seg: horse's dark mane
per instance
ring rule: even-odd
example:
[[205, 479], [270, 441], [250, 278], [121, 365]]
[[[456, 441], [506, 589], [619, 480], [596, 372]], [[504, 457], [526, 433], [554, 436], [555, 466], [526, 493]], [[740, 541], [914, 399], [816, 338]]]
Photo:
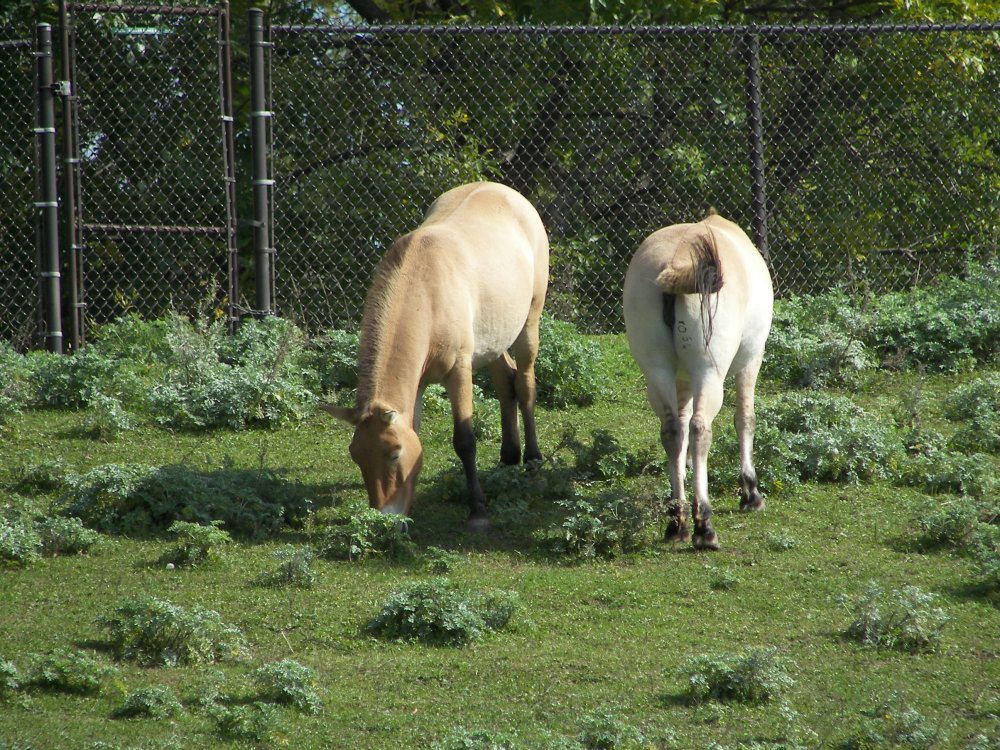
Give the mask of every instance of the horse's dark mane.
[[379, 264], [365, 301], [361, 327], [358, 363], [358, 384], [355, 403], [360, 412], [365, 413], [371, 408], [375, 385], [381, 378], [383, 359], [380, 355], [385, 351], [386, 345], [387, 314], [392, 301], [400, 274], [405, 249], [408, 244], [409, 237], [402, 237], [395, 242]]

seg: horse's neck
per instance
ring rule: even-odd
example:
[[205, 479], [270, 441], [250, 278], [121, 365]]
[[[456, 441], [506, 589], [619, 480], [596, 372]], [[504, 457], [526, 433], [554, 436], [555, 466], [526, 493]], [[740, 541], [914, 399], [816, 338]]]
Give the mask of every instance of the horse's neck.
[[370, 343], [363, 367], [363, 371], [359, 373], [358, 405], [365, 408], [375, 404], [389, 407], [410, 418], [414, 417], [420, 386], [428, 356], [428, 340], [422, 326], [400, 320], [399, 325], [387, 326], [374, 337]]

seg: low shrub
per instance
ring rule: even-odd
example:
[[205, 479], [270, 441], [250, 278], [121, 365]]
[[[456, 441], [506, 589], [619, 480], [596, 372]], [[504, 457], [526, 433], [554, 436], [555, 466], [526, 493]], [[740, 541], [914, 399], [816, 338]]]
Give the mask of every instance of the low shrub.
[[1000, 373], [987, 377], [979, 378], [952, 391], [944, 400], [944, 415], [950, 420], [963, 423], [952, 435], [948, 444], [951, 449], [965, 453], [1000, 453]]
[[112, 713], [112, 717], [118, 719], [137, 718], [164, 719], [174, 717], [182, 712], [182, 706], [173, 693], [168, 687], [156, 686], [141, 689], [129, 694], [121, 705]]
[[322, 707], [322, 701], [317, 691], [317, 681], [315, 671], [293, 660], [286, 659], [260, 668], [253, 674], [260, 699], [264, 701], [291, 705], [303, 712], [313, 714], [319, 713]]
[[441, 739], [430, 744], [431, 750], [524, 750], [524, 746], [520, 743], [515, 735], [507, 733], [500, 733], [483, 730], [469, 730], [464, 727], [455, 727]]
[[929, 494], [944, 493], [972, 497], [978, 500], [995, 497], [1000, 493], [1000, 480], [988, 456], [981, 454], [968, 455], [943, 448], [941, 443], [935, 440], [923, 444], [916, 450], [911, 450], [903, 458], [896, 481], [903, 486], [916, 487]]
[[67, 555], [82, 554], [90, 551], [101, 539], [101, 534], [85, 527], [79, 518], [71, 517], [47, 517], [40, 520], [36, 525], [44, 552], [49, 555]]
[[117, 670], [98, 661], [88, 653], [73, 649], [55, 649], [44, 654], [33, 654], [31, 658], [25, 685], [51, 691], [85, 695], [92, 695], [100, 692], [107, 678], [117, 674]]
[[650, 453], [639, 455], [628, 452], [613, 434], [603, 428], [592, 431], [590, 445], [586, 444], [577, 439], [575, 432], [571, 430], [563, 434], [559, 444], [568, 446], [574, 454], [576, 472], [582, 479], [609, 480], [620, 479], [639, 475], [652, 464], [656, 463], [657, 457]]
[[[760, 399], [757, 405], [757, 423], [754, 458], [758, 475], [774, 489], [796, 485], [802, 481], [851, 483], [896, 477], [903, 459], [902, 441], [894, 428], [868, 414], [846, 397], [818, 393], [796, 394], [783, 395], [780, 400]], [[738, 456], [735, 432], [721, 432], [712, 453], [723, 455]], [[709, 465], [711, 481], [717, 485], [732, 481], [735, 471], [723, 462], [714, 462]]]
[[134, 661], [147, 666], [209, 663], [221, 660], [239, 660], [247, 655], [248, 647], [242, 634], [236, 627], [224, 624], [217, 612], [197, 607], [186, 608], [152, 597], [144, 597], [124, 601], [115, 608], [112, 614], [98, 619], [97, 625], [108, 633], [108, 644], [117, 658]]
[[21, 687], [21, 676], [15, 664], [0, 657], [0, 700], [11, 697]]
[[165, 531], [176, 519], [206, 525], [218, 520], [231, 533], [254, 538], [271, 535], [288, 526], [297, 527], [302, 525], [311, 507], [305, 488], [266, 471], [226, 467], [212, 471], [198, 471], [182, 465], [169, 465], [156, 468], [134, 464], [108, 464], [70, 478], [70, 488], [56, 503], [63, 514], [81, 518], [88, 526], [107, 533], [145, 534]]
[[543, 313], [540, 325], [540, 345], [535, 367], [537, 382], [537, 396], [539, 403], [556, 408], [563, 408], [571, 405], [582, 406], [592, 404], [603, 391], [601, 372], [601, 352], [597, 344], [578, 333], [572, 324], [556, 320], [548, 315]]
[[274, 551], [273, 556], [279, 563], [276, 569], [263, 574], [258, 580], [259, 585], [277, 587], [292, 586], [300, 588], [309, 588], [313, 586], [316, 580], [316, 575], [312, 568], [312, 563], [316, 555], [315, 550], [310, 546], [297, 546], [289, 545]]
[[978, 577], [982, 585], [986, 588], [993, 591], [1000, 590], [1000, 526], [995, 522], [991, 524], [979, 524], [977, 532], [970, 545], [972, 556], [977, 568]]
[[1000, 314], [996, 302], [1000, 295], [1000, 264], [972, 265], [965, 278], [943, 277], [935, 285], [904, 292], [887, 294], [875, 299], [869, 343], [882, 357], [888, 359], [899, 358], [909, 367], [935, 372], [953, 372], [969, 369], [976, 362], [993, 362], [1000, 354]]
[[546, 533], [549, 543], [556, 553], [584, 559], [608, 559], [642, 550], [651, 543], [651, 535], [647, 532], [659, 524], [664, 514], [664, 506], [649, 486], [644, 488], [641, 484], [627, 491], [622, 488], [616, 488], [603, 492], [590, 500], [579, 497], [556, 501], [556, 505], [565, 510], [567, 515], [559, 525]]
[[949, 619], [943, 609], [934, 606], [937, 597], [914, 586], [909, 586], [886, 593], [876, 582], [871, 582], [857, 598], [841, 597], [840, 602], [847, 610], [852, 620], [844, 632], [845, 637], [862, 644], [883, 648], [897, 649], [913, 653], [935, 651], [940, 644], [943, 628]]
[[889, 700], [863, 713], [863, 717], [856, 728], [839, 746], [843, 750], [931, 750], [944, 741], [944, 734], [938, 729], [928, 724], [927, 720], [917, 711], [904, 705], [896, 696], [892, 696]]
[[279, 731], [279, 713], [273, 705], [259, 701], [249, 704], [227, 706], [215, 705], [212, 712], [218, 734], [225, 739], [233, 741], [262, 744], [273, 742]]
[[175, 521], [168, 529], [168, 533], [174, 535], [178, 541], [177, 547], [165, 554], [164, 560], [180, 567], [194, 567], [212, 560], [218, 557], [220, 548], [232, 542], [231, 536], [221, 528], [222, 521], [214, 521], [206, 525], [181, 521]]
[[355, 508], [347, 507], [338, 510], [329, 518], [328, 522], [313, 532], [311, 541], [319, 556], [331, 559], [357, 561], [375, 555], [396, 559], [411, 552], [411, 544], [404, 528], [409, 519], [384, 513], [371, 508]]
[[680, 671], [687, 681], [686, 693], [689, 700], [695, 704], [711, 701], [757, 704], [766, 702], [778, 696], [794, 684], [775, 649], [757, 648], [739, 654], [711, 655], [701, 655], [688, 660]]
[[4, 427], [11, 417], [21, 412], [30, 402], [29, 368], [24, 356], [15, 351], [11, 345], [5, 340], [0, 340], [0, 431]]
[[441, 646], [462, 646], [479, 639], [488, 632], [500, 630], [508, 624], [517, 603], [516, 595], [511, 592], [470, 593], [460, 590], [446, 579], [438, 579], [411, 583], [391, 593], [383, 605], [381, 612], [367, 624], [367, 631], [376, 637], [391, 640], [416, 641]]
[[10, 520], [0, 517], [0, 565], [16, 567], [26, 567], [40, 558], [43, 540], [32, 522], [20, 519]]
[[16, 466], [11, 471], [11, 476], [13, 489], [18, 492], [35, 494], [40, 493], [51, 493], [65, 489], [71, 472], [62, 457]]
[[870, 325], [868, 317], [858, 310], [855, 302], [842, 292], [834, 291], [823, 294], [803, 297], [794, 296], [776, 301], [773, 320], [762, 370], [764, 376], [798, 387], [816, 388], [854, 385], [863, 373], [873, 370], [876, 365], [874, 353], [863, 343]]
[[925, 496], [913, 508], [915, 532], [915, 543], [920, 549], [927, 550], [942, 548], [962, 549], [968, 546], [975, 535], [980, 521], [980, 512], [979, 504], [974, 498], [966, 496], [949, 496], [929, 497]]
[[319, 393], [327, 393], [346, 388], [356, 388], [358, 381], [357, 363], [360, 337], [357, 333], [334, 329], [330, 329], [312, 338], [309, 344], [306, 357], [311, 368], [317, 373]]
[[612, 711], [605, 710], [588, 713], [582, 718], [582, 727], [579, 737], [580, 744], [587, 750], [642, 750], [650, 746], [651, 741], [642, 730], [624, 720]]

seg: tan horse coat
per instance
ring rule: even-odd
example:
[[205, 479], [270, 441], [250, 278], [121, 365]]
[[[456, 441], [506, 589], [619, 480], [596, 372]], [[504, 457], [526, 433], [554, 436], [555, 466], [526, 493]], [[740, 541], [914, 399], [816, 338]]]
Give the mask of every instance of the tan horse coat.
[[661, 423], [661, 441], [666, 452], [670, 477], [673, 517], [666, 533], [669, 539], [687, 538], [684, 482], [686, 457], [690, 454], [692, 467], [694, 546], [709, 549], [718, 548], [717, 536], [710, 523], [711, 509], [708, 493], [707, 465], [713, 422], [723, 403], [723, 384], [727, 374], [734, 374], [737, 400], [735, 418], [740, 450], [741, 509], [753, 511], [764, 506], [752, 460], [755, 386], [772, 320], [773, 292], [768, 267], [746, 234], [734, 223], [714, 214], [699, 223], [669, 226], [650, 235], [635, 253], [627, 272], [624, 291], [624, 314], [631, 352], [645, 376], [648, 398]]
[[[525, 428], [525, 461], [540, 459], [533, 415], [535, 396], [534, 365], [538, 347], [538, 326], [548, 282], [548, 239], [541, 220], [532, 205], [517, 192], [500, 184], [483, 182], [464, 185], [446, 192], [433, 203], [419, 228], [397, 239], [380, 263], [367, 297], [362, 323], [357, 397], [354, 409], [325, 406], [326, 411], [355, 425], [350, 453], [361, 469], [372, 508], [408, 516], [422, 460], [422, 449], [418, 436], [422, 393], [429, 383], [443, 383], [451, 403], [454, 425], [454, 446], [465, 470], [469, 492], [471, 528], [482, 529], [488, 525], [484, 498], [475, 470], [475, 440], [472, 428], [472, 370], [490, 365], [501, 406], [503, 435], [500, 459], [513, 464], [521, 459], [517, 414], [519, 405]], [[516, 365], [511, 361], [507, 350], [513, 350]]]

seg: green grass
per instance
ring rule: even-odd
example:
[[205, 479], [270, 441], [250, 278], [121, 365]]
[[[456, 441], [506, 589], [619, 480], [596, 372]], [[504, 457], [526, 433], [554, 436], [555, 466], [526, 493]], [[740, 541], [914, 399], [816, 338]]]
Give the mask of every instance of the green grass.
[[[121, 662], [115, 682], [93, 697], [24, 690], [0, 704], [0, 747], [87, 748], [100, 741], [126, 748], [241, 746], [220, 736], [211, 713], [197, 704], [218, 689], [236, 706], [257, 700], [253, 673], [264, 665], [289, 658], [313, 670], [323, 709], [316, 715], [280, 708], [274, 746], [361, 749], [426, 748], [456, 727], [515, 733], [528, 746], [550, 733], [578, 738], [585, 714], [608, 710], [650, 736], [672, 729], [681, 748], [780, 742], [790, 733], [783, 706], [797, 711], [797, 729], [817, 733], [810, 747], [837, 747], [869, 711], [895, 695], [948, 737], [938, 747], [965, 748], [975, 734], [1000, 735], [999, 607], [972, 584], [974, 567], [965, 557], [946, 553], [920, 554], [905, 542], [911, 505], [921, 493], [887, 485], [805, 485], [769, 498], [763, 514], [737, 513], [735, 456], [712, 456], [733, 466], [731, 485], [713, 496], [722, 550], [714, 555], [658, 544], [649, 552], [608, 562], [569, 564], [547, 556], [532, 534], [559, 519], [549, 502], [531, 501], [523, 520], [480, 538], [464, 532], [464, 501], [430, 496], [434, 487], [462, 485], [451, 443], [449, 416], [433, 414], [424, 421], [425, 463], [410, 529], [418, 550], [434, 546], [454, 556], [447, 577], [463, 589], [516, 591], [520, 605], [507, 629], [460, 648], [377, 641], [363, 631], [392, 590], [431, 577], [424, 560], [342, 562], [315, 560], [313, 587], [263, 587], [255, 582], [274, 568], [276, 549], [308, 541], [303, 531], [260, 542], [237, 541], [221, 549], [218, 559], [197, 568], [169, 570], [159, 562], [174, 540], [109, 538], [87, 556], [47, 557], [25, 569], [0, 569], [0, 657], [26, 671], [30, 655], [61, 648], [82, 648], [113, 664], [95, 620], [129, 596], [150, 595], [183, 606], [207, 607], [241, 630], [252, 650], [248, 662], [152, 669]], [[12, 418], [0, 444], [0, 486], [21, 467], [56, 456], [77, 472], [110, 462], [184, 463], [197, 468], [265, 467], [311, 487], [317, 508], [365, 497], [359, 474], [347, 455], [350, 432], [321, 413], [295, 426], [268, 431], [180, 433], [145, 427], [107, 443], [82, 437], [83, 412], [32, 411]], [[850, 619], [837, 597], [858, 595], [870, 580], [889, 590], [911, 585], [936, 594], [949, 617], [938, 652], [916, 655], [859, 646], [842, 637]], [[608, 357], [609, 395], [587, 409], [539, 410], [543, 453], [572, 425], [581, 437], [605, 428], [629, 451], [660, 451], [657, 421], [646, 404], [643, 383], [620, 336], [598, 338]], [[750, 648], [774, 648], [795, 682], [779, 701], [759, 706], [687, 702], [681, 667], [697, 655], [742, 652]], [[128, 694], [157, 685], [171, 688], [185, 709], [169, 720], [110, 720]], [[852, 398], [886, 420], [917, 376], [876, 375]], [[954, 429], [936, 419], [934, 397], [952, 390], [953, 381], [936, 375], [919, 380], [936, 429]], [[497, 462], [498, 441], [480, 443], [479, 462], [484, 469]], [[731, 430], [731, 392], [715, 431]], [[776, 536], [797, 541], [786, 549], [768, 543]], [[607, 488], [596, 482], [580, 487], [584, 496]], [[779, 387], [763, 381], [758, 392], [777, 396]]]

